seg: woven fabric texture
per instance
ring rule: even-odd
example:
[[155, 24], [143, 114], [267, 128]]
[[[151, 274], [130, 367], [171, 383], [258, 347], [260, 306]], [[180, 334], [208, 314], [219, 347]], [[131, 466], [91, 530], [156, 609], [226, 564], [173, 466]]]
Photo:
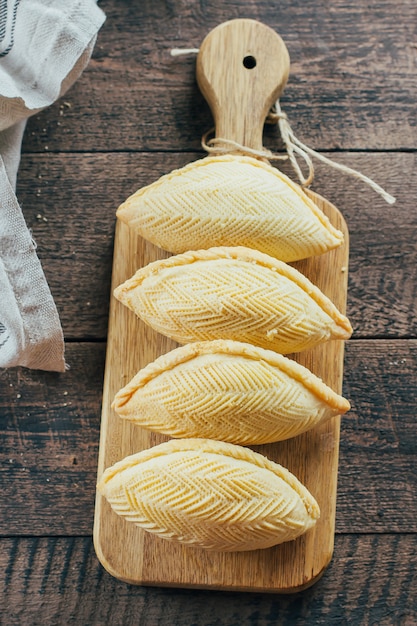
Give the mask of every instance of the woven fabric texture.
[[0, 162], [0, 367], [24, 366], [30, 368], [57, 371], [65, 371], [63, 334], [57, 309], [37, 255], [36, 249], [15, 193], [16, 178], [20, 159], [21, 142], [27, 118], [51, 104], [73, 84], [89, 61], [97, 33], [104, 20], [104, 15], [93, 0], [5, 0], [0, 15]]

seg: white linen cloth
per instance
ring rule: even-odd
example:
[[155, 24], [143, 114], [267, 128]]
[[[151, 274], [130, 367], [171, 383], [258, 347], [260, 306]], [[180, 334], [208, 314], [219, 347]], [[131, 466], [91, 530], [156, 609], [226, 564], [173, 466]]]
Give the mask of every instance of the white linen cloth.
[[21, 142], [27, 118], [58, 100], [80, 75], [90, 59], [98, 31], [106, 18], [94, 0], [0, 0], [0, 368], [16, 366], [55, 371], [65, 371], [63, 334], [57, 310], [37, 255], [36, 249], [14, 191], [20, 158]]

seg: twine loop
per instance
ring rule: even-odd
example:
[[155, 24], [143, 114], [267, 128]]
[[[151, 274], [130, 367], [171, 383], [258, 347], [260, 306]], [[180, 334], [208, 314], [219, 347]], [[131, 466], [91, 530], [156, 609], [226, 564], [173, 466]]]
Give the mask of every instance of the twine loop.
[[[360, 180], [368, 185], [384, 199], [389, 204], [395, 203], [396, 199], [370, 178], [358, 171], [328, 158], [309, 147], [295, 136], [285, 112], [282, 110], [278, 99], [267, 116], [266, 123], [278, 124], [279, 129], [287, 154], [283, 155], [274, 153], [266, 149], [256, 150], [240, 144], [231, 140], [219, 137], [208, 138], [215, 130], [211, 129], [204, 134], [201, 140], [202, 147], [209, 153], [221, 154], [234, 153], [252, 156], [270, 160], [289, 160], [300, 182], [301, 186], [308, 187], [312, 184], [315, 175], [312, 157], [341, 172]], [[189, 48], [183, 49], [175, 48], [170, 51], [171, 56], [176, 56], [199, 53], [199, 48]], [[298, 162], [297, 157], [301, 158], [307, 167], [309, 173], [305, 176]]]
[[[360, 180], [367, 184], [376, 192], [383, 197], [387, 203], [392, 204], [397, 200], [370, 178], [358, 171], [354, 169], [334, 161], [328, 158], [309, 147], [298, 139], [295, 135], [289, 123], [287, 115], [282, 110], [278, 99], [268, 115], [267, 121], [271, 123], [277, 123], [290, 161], [300, 181], [302, 186], [307, 187], [313, 182], [314, 176], [314, 165], [311, 157], [314, 157], [331, 167]], [[299, 155], [304, 161], [308, 168], [308, 176], [305, 177], [298, 163], [296, 155]]]
[[[287, 114], [283, 112], [280, 106], [279, 100], [277, 100], [271, 109], [267, 117], [267, 122], [271, 124], [278, 124], [279, 130], [287, 152], [290, 162], [300, 181], [302, 187], [309, 187], [312, 183], [314, 179], [314, 165], [308, 153], [308, 147], [298, 140], [294, 134], [289, 123]], [[296, 154], [303, 158], [308, 168], [308, 175], [305, 177], [297, 160]]]
[[274, 153], [267, 149], [263, 148], [260, 150], [254, 149], [229, 139], [213, 137], [210, 139], [207, 138], [216, 131], [212, 128], [202, 135], [201, 145], [208, 153], [215, 154], [227, 154], [234, 153], [252, 156], [256, 158], [265, 158], [269, 160], [284, 160], [288, 159], [288, 155], [282, 155]]

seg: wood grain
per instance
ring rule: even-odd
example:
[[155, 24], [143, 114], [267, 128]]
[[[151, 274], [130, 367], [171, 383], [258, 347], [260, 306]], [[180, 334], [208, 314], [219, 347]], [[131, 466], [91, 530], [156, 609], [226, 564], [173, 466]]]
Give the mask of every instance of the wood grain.
[[[285, 442], [256, 447], [269, 457], [287, 467], [301, 480], [318, 500], [322, 513], [316, 528], [298, 540], [271, 549], [248, 553], [209, 553], [165, 542], [116, 516], [101, 496], [97, 496], [94, 535], [97, 553], [104, 566], [114, 575], [128, 582], [149, 584], [275, 591], [294, 590], [309, 584], [323, 572], [332, 555], [335, 514], [339, 432], [339, 418], [335, 418], [301, 436]], [[111, 406], [115, 393], [126, 384], [141, 367], [176, 345], [149, 328], [115, 298], [111, 300], [104, 386], [99, 462], [99, 477], [104, 469], [123, 457], [156, 444], [166, 439], [118, 418]], [[333, 300], [340, 311], [345, 309], [347, 276], [348, 254], [348, 234], [343, 219], [336, 209], [326, 202], [321, 207], [336, 226], [345, 232], [346, 244], [324, 255], [298, 263], [298, 267]], [[112, 288], [120, 284], [148, 262], [164, 254], [137, 236], [123, 223], [117, 223]], [[308, 367], [339, 393], [342, 386], [343, 358], [343, 342], [334, 341], [296, 356], [297, 360]]]
[[0, 534], [27, 534], [31, 535], [54, 534], [63, 535], [91, 533], [92, 527], [100, 422], [99, 417], [104, 365], [105, 345], [84, 343], [75, 346], [67, 345], [67, 351], [72, 368], [64, 374], [36, 371], [20, 368], [0, 371], [0, 438], [2, 443], [0, 453], [0, 491], [3, 504], [0, 525]]
[[[67, 345], [67, 356], [72, 368], [63, 375], [31, 371], [20, 368], [0, 372], [0, 498], [3, 503], [0, 527], [0, 536], [20, 535], [24, 536], [91, 535], [93, 524], [105, 348], [104, 344], [81, 342]], [[417, 404], [417, 340], [372, 340], [348, 341], [345, 347], [344, 395], [351, 401], [352, 409], [342, 420], [336, 514], [336, 533], [350, 533], [417, 532], [417, 474], [413, 460], [417, 453], [417, 436], [415, 426], [415, 408]]]
[[7, 626], [79, 625], [100, 626], [174, 625], [178, 626], [226, 624], [230, 626], [303, 626], [307, 624], [338, 626], [342, 624], [375, 624], [387, 626], [413, 626], [417, 621], [417, 603], [415, 594], [417, 562], [417, 537], [413, 535], [365, 535], [336, 536], [335, 556], [325, 576], [312, 587], [304, 592], [289, 595], [257, 594], [154, 588], [127, 585], [108, 575], [97, 561], [90, 537], [6, 539], [0, 540], [0, 567], [3, 574], [0, 589], [0, 613]]
[[[310, 491], [319, 503], [321, 516], [315, 528], [298, 539], [269, 549], [242, 553], [212, 553], [166, 542], [115, 515], [103, 497], [97, 495], [94, 537], [98, 557], [109, 572], [121, 579], [132, 583], [276, 592], [295, 591], [310, 585], [322, 574], [332, 555], [335, 517], [340, 418], [334, 418], [300, 436], [281, 443], [255, 447], [269, 458], [288, 468]], [[197, 63], [198, 81], [213, 110], [216, 122], [216, 136], [259, 150], [262, 146], [262, 132], [264, 119], [282, 89], [287, 77], [289, 59], [282, 41], [274, 31], [257, 21], [244, 19], [226, 22], [209, 33], [202, 44]], [[116, 392], [127, 384], [139, 369], [175, 345], [143, 324], [131, 311], [113, 299], [110, 307], [98, 473], [100, 477], [104, 469], [128, 455], [150, 447], [164, 438], [129, 423], [123, 423], [110, 406]], [[339, 310], [345, 312], [346, 307], [349, 252], [348, 228], [340, 212], [326, 200], [309, 191], [307, 192], [345, 237], [343, 245], [323, 255], [296, 263], [296, 267], [326, 294]], [[118, 222], [115, 237], [112, 290], [151, 260], [168, 256], [131, 231], [125, 224]], [[343, 366], [343, 341], [332, 341], [296, 356], [296, 360], [306, 366], [338, 393], [342, 390]], [[252, 62], [246, 66], [248, 55]]]
[[[116, 209], [125, 198], [142, 186], [152, 183], [160, 176], [201, 157], [201, 152], [185, 154], [146, 153], [72, 154], [40, 154], [24, 155], [19, 173], [18, 193], [28, 225], [32, 231], [47, 278], [59, 310], [67, 339], [105, 339], [107, 334], [110, 285]], [[397, 197], [397, 203], [390, 207], [374, 192], [360, 183], [320, 165], [316, 169], [316, 179], [312, 187], [339, 207], [349, 225], [350, 237], [350, 253], [348, 315], [353, 325], [355, 338], [378, 337], [417, 337], [417, 249], [415, 245], [417, 180], [417, 160], [415, 154], [342, 153], [335, 155], [326, 153], [342, 163], [360, 170], [383, 185]], [[293, 173], [288, 164], [280, 163], [279, 168], [292, 177]]]
[[287, 48], [281, 38], [273, 29], [258, 21], [246, 19], [236, 19], [227, 21], [210, 31], [203, 40], [197, 57], [196, 74], [198, 85], [213, 114], [216, 139], [226, 139], [256, 150], [263, 150], [263, 131], [266, 117], [272, 106], [281, 95], [288, 80], [290, 60]]
[[[135, 624], [292, 626], [349, 624], [411, 626], [417, 624], [416, 583], [417, 490], [415, 408], [417, 404], [417, 252], [415, 243], [417, 182], [415, 105], [417, 89], [417, 6], [414, 0], [344, 0], [272, 3], [261, 0], [165, 1], [100, 0], [108, 19], [100, 32], [91, 63], [72, 89], [57, 103], [29, 120], [19, 176], [19, 196], [63, 321], [71, 370], [60, 376], [21, 368], [0, 371], [0, 533], [8, 538], [0, 541], [0, 621], [12, 625], [77, 624], [127, 626]], [[344, 390], [353, 408], [342, 421], [334, 557], [325, 574], [313, 587], [294, 595], [242, 594], [129, 586], [108, 575], [97, 561], [91, 540], [101, 402], [116, 206], [130, 193], [160, 176], [201, 156], [200, 137], [212, 124], [212, 115], [195, 82], [195, 57], [170, 58], [171, 47], [199, 46], [207, 30], [228, 19], [245, 16], [261, 20], [282, 35], [292, 58], [291, 76], [281, 102], [298, 136], [322, 152], [374, 178], [399, 199], [391, 208], [364, 186], [319, 165], [313, 188], [336, 204], [349, 224], [350, 252], [348, 314], [355, 328], [354, 339], [346, 344]], [[266, 127], [264, 137], [268, 148], [281, 148], [276, 127]]]
[[351, 4], [341, 0], [332, 0], [331, 11], [326, 0], [309, 0], [309, 4], [284, 0], [277, 6], [264, 0], [237, 0], [201, 2], [142, 2], [140, 7], [127, 1], [103, 0], [100, 4], [108, 17], [99, 34], [92, 62], [71, 90], [57, 103], [30, 121], [24, 144], [25, 151], [98, 151], [143, 150], [197, 150], [202, 132], [213, 126], [209, 109], [194, 83], [195, 57], [172, 58], [169, 50], [174, 47], [199, 47], [207, 32], [226, 20], [241, 17], [254, 18], [267, 24], [284, 38], [292, 60], [291, 78], [281, 101], [297, 134], [311, 146], [321, 150], [381, 150], [416, 149], [416, 130], [414, 110], [417, 76], [415, 71], [417, 7], [414, 0], [375, 0]]

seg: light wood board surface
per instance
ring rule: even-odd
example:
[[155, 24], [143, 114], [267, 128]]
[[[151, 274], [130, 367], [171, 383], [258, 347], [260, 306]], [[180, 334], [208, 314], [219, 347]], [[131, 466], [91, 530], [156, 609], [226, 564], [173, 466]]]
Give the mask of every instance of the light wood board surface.
[[[127, 2], [100, 0], [107, 19], [99, 34], [90, 64], [63, 99], [28, 119], [18, 176], [17, 195], [38, 251], [63, 326], [69, 370], [62, 375], [23, 368], [8, 368], [0, 374], [1, 467], [0, 567], [1, 571], [0, 620], [9, 626], [81, 625], [96, 626], [320, 625], [358, 625], [411, 626], [417, 624], [417, 470], [416, 408], [417, 404], [417, 170], [415, 104], [417, 97], [416, 46], [417, 3], [413, 0], [375, 2], [335, 0], [326, 12], [322, 0], [276, 4], [267, 0], [160, 2]], [[207, 31], [223, 21], [244, 14], [262, 20], [284, 38], [294, 63], [282, 105], [296, 134], [312, 148], [373, 178], [398, 199], [392, 208], [360, 182], [318, 164], [314, 189], [337, 205], [349, 225], [350, 241], [348, 313], [355, 337], [345, 344], [344, 388], [353, 408], [342, 420], [334, 556], [323, 577], [307, 591], [295, 594], [217, 592], [127, 585], [107, 573], [97, 559], [91, 542], [115, 224], [114, 212], [118, 204], [139, 187], [201, 156], [200, 137], [212, 124], [210, 114], [195, 86], [195, 56], [170, 58], [170, 47], [197, 46]], [[265, 145], [278, 148], [279, 129], [265, 128]]]
[[[252, 447], [287, 468], [311, 491], [321, 507], [321, 517], [314, 529], [298, 539], [269, 549], [243, 553], [214, 553], [174, 544], [145, 532], [116, 515], [102, 496], [97, 496], [94, 535], [95, 548], [100, 561], [111, 574], [129, 583], [279, 592], [297, 591], [310, 584], [320, 576], [330, 560], [333, 553], [340, 418], [334, 418], [308, 432], [288, 441]], [[111, 301], [102, 411], [102, 418], [98, 473], [124, 457], [167, 440], [164, 436], [151, 433], [118, 417], [110, 407], [114, 396], [141, 367], [178, 345], [150, 328], [113, 297]], [[335, 225], [345, 232], [345, 245], [321, 256], [293, 264], [326, 294], [343, 313], [346, 305], [348, 256], [348, 235], [345, 222], [335, 207], [315, 196], [317, 202]], [[134, 234], [125, 224], [118, 222], [116, 228], [112, 290], [146, 263], [169, 256]], [[341, 393], [343, 370], [343, 342], [335, 340], [294, 356], [296, 360], [310, 369], [336, 391]]]
[[[94, 534], [95, 548], [100, 561], [111, 574], [130, 583], [276, 592], [297, 591], [313, 583], [323, 572], [333, 553], [340, 419], [334, 418], [304, 434], [288, 441], [252, 447], [287, 468], [308, 488], [319, 503], [321, 517], [315, 528], [296, 540], [267, 550], [233, 553], [215, 553], [175, 544], [149, 534], [116, 515], [101, 496], [97, 495]], [[197, 75], [200, 87], [213, 110], [217, 137], [238, 142], [255, 149], [262, 148], [262, 129], [266, 114], [284, 87], [288, 73], [289, 58], [282, 40], [271, 29], [253, 20], [234, 20], [214, 29], [203, 42], [197, 61]], [[151, 433], [118, 417], [110, 407], [115, 395], [143, 366], [178, 345], [148, 327], [113, 297], [111, 301], [104, 386], [98, 475], [118, 460], [164, 441], [166, 437]], [[330, 219], [345, 235], [344, 245], [321, 256], [293, 264], [325, 293], [341, 311], [345, 313], [348, 269], [348, 231], [342, 215], [334, 206], [312, 192], [307, 192]], [[168, 255], [137, 235], [124, 224], [118, 221], [115, 236], [112, 290], [149, 262]], [[296, 360], [307, 367], [337, 392], [341, 393], [343, 372], [343, 341], [333, 341], [295, 356]], [[248, 69], [241, 61], [249, 57], [257, 62]], [[272, 71], [278, 64], [280, 72]]]

